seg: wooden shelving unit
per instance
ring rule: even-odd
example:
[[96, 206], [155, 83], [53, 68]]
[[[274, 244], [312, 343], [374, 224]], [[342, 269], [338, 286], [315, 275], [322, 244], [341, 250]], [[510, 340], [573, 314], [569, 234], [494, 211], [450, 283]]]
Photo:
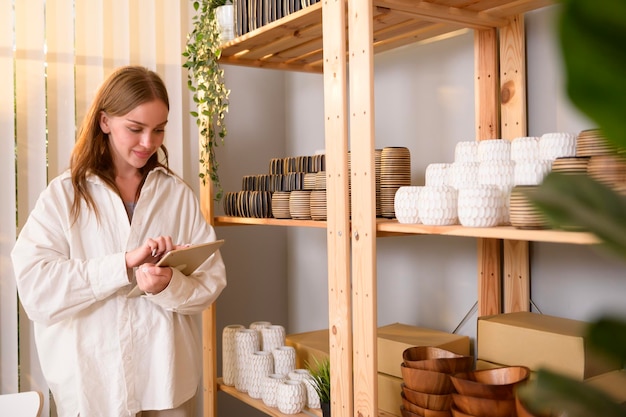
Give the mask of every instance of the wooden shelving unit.
[[[221, 59], [223, 64], [294, 71], [323, 73], [324, 83], [328, 218], [326, 222], [224, 217], [213, 217], [211, 193], [204, 189], [201, 196], [205, 216], [216, 226], [249, 225], [326, 228], [328, 257], [330, 353], [332, 374], [333, 417], [389, 415], [378, 411], [376, 377], [376, 241], [378, 236], [403, 235], [442, 235], [475, 238], [478, 246], [479, 315], [529, 309], [529, 242], [595, 244], [597, 239], [585, 233], [544, 230], [520, 230], [509, 227], [469, 228], [458, 226], [433, 227], [400, 224], [396, 221], [375, 219], [373, 59], [375, 53], [469, 29], [475, 32], [476, 140], [498, 137], [511, 139], [526, 134], [525, 59], [523, 13], [552, 4], [550, 0], [324, 0], [313, 5], [224, 44]], [[203, 318], [205, 349], [205, 416], [214, 416], [217, 388], [270, 415], [281, 415], [234, 389], [215, 383], [215, 312], [211, 309]], [[351, 193], [353, 212], [348, 214], [349, 202], [347, 161], [348, 141], [351, 145]], [[504, 286], [504, 307], [499, 296]], [[354, 83], [348, 84], [348, 69]]]

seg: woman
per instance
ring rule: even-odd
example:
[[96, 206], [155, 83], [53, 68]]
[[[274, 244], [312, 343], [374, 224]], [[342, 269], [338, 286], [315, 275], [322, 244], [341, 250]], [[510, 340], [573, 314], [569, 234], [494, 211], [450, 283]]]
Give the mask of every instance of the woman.
[[[182, 245], [216, 241], [215, 232], [202, 216], [197, 200], [189, 187], [167, 168], [167, 149], [162, 145], [169, 109], [167, 90], [157, 74], [144, 68], [129, 66], [116, 70], [101, 86], [85, 118], [71, 156], [70, 169], [53, 180], [39, 198], [17, 240], [12, 256], [20, 300], [34, 325], [37, 348], [43, 372], [54, 396], [59, 416], [189, 416], [192, 402], [199, 385], [202, 367], [200, 339], [194, 317], [214, 302], [226, 284], [225, 270], [219, 251], [188, 277], [169, 267], [158, 267], [154, 264], [165, 253]], [[136, 284], [146, 296], [132, 298], [126, 296]], [[160, 412], [146, 410], [171, 410]]]

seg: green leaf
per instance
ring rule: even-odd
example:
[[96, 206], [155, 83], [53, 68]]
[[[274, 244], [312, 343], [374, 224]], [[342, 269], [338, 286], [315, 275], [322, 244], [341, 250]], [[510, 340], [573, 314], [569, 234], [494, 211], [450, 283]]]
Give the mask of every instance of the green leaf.
[[583, 230], [595, 234], [609, 250], [626, 259], [626, 197], [618, 194], [610, 188], [586, 175], [569, 175], [558, 173], [551, 173], [544, 180], [540, 187], [527, 194], [528, 198], [546, 217], [552, 226], [558, 228], [579, 227]]
[[587, 417], [591, 416], [614, 417], [626, 417], [626, 408], [617, 403], [605, 393], [581, 382], [545, 369], [539, 369], [536, 373], [535, 378], [518, 389], [517, 393], [529, 409], [537, 414], [541, 413], [555, 415], [565, 412], [568, 417]]
[[559, 33], [567, 79], [567, 90], [572, 102], [602, 128], [608, 140], [618, 147], [626, 149], [626, 133], [623, 110], [626, 97], [626, 38], [626, 2], [611, 0], [564, 0], [559, 25]]
[[587, 334], [587, 338], [593, 349], [613, 359], [619, 363], [626, 363], [626, 322], [619, 318], [606, 316], [599, 319], [588, 327]]

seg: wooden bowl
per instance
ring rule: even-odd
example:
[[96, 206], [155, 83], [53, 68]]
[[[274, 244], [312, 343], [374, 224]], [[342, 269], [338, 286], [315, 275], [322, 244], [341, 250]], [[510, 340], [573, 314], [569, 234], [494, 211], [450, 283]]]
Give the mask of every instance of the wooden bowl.
[[510, 366], [498, 368], [479, 370], [454, 374], [450, 378], [457, 393], [467, 396], [496, 399], [514, 399], [515, 396], [514, 389], [516, 385], [525, 381], [530, 377], [530, 369], [523, 366]]
[[449, 410], [452, 403], [452, 398], [451, 394], [430, 394], [413, 390], [409, 388], [403, 383], [401, 386], [402, 388], [402, 397], [413, 404], [414, 404], [423, 408], [427, 408], [433, 410]]
[[555, 417], [558, 415], [550, 413], [546, 414], [545, 413], [537, 414], [532, 412], [528, 409], [523, 401], [516, 395], [515, 400], [515, 406], [518, 417]]
[[515, 415], [515, 399], [498, 399], [474, 397], [453, 393], [453, 403], [457, 409], [466, 414], [477, 417], [509, 417]]
[[403, 406], [400, 407], [402, 417], [452, 417], [450, 410], [444, 411], [440, 411], [427, 409], [423, 409], [417, 406], [413, 406], [415, 411], [411, 411]]
[[451, 410], [452, 417], [476, 417], [469, 414], [464, 413], [461, 411], [460, 411], [458, 407], [453, 403], [451, 406]]
[[417, 346], [408, 348], [403, 351], [403, 360], [405, 365], [412, 368], [441, 372], [450, 374], [460, 372], [467, 372], [473, 370], [474, 361], [472, 356], [468, 356], [460, 355], [444, 349], [430, 346]]
[[454, 389], [449, 374], [412, 368], [408, 367], [401, 363], [401, 371], [404, 383], [410, 389], [421, 392], [431, 394], [448, 394], [452, 393]]

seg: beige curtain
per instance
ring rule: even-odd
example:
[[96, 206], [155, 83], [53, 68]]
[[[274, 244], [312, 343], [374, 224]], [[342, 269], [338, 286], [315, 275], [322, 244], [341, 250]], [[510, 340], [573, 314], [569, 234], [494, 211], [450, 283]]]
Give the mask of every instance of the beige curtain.
[[[170, 166], [192, 185], [197, 184], [197, 135], [194, 122], [189, 115], [190, 104], [182, 55], [193, 12], [192, 0], [1, 0], [0, 5], [0, 178], [2, 182], [0, 195], [0, 394], [37, 389], [47, 394], [48, 390], [40, 370], [33, 342], [31, 325], [23, 311], [19, 311], [14, 279], [9, 255], [19, 229], [48, 181], [66, 169], [77, 128], [99, 84], [117, 65], [140, 64], [157, 71], [164, 79], [169, 90], [171, 105], [166, 142], [170, 155]], [[42, 416], [54, 416], [54, 406], [45, 394], [46, 402]]]

